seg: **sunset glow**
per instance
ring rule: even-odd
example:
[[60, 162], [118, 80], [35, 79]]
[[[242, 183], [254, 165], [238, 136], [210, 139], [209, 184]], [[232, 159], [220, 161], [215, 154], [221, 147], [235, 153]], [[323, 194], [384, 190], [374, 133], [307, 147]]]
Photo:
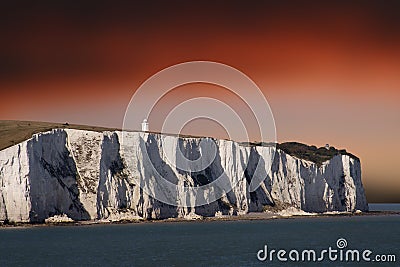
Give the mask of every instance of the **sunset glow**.
[[[136, 89], [149, 77], [166, 67], [186, 61], [203, 60], [220, 62], [238, 69], [255, 81], [269, 102], [275, 118], [278, 142], [295, 141], [322, 146], [328, 143], [338, 148], [344, 148], [361, 158], [364, 184], [369, 202], [400, 202], [400, 177], [397, 169], [398, 153], [400, 149], [400, 30], [399, 1], [353, 1], [322, 4], [318, 1], [286, 5], [273, 2], [266, 4], [233, 3], [229, 4], [195, 4], [187, 2], [166, 3], [156, 8], [149, 4], [119, 6], [95, 4], [77, 7], [70, 2], [43, 5], [29, 4], [22, 6], [5, 3], [0, 12], [0, 30], [2, 34], [0, 46], [0, 119], [63, 122], [121, 128], [125, 110]], [[158, 130], [163, 117], [178, 103], [193, 96], [211, 96], [228, 100], [246, 115], [248, 111], [222, 88], [209, 85], [190, 85], [175, 89], [160, 105], [151, 130]], [[212, 123], [201, 122], [197, 126], [193, 123], [184, 128], [184, 132], [226, 138], [225, 130]]]

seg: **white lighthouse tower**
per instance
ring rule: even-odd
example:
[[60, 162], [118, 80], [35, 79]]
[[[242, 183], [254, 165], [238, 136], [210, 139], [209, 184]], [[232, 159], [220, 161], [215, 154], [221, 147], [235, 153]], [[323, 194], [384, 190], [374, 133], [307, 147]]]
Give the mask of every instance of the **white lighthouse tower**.
[[144, 119], [141, 125], [142, 131], [146, 132], [149, 131], [149, 125], [147, 121], [147, 119]]

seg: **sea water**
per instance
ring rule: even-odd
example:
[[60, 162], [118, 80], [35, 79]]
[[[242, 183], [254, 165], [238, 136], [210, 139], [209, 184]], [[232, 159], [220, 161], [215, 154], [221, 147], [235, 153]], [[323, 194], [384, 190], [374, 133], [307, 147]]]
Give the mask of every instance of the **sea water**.
[[[400, 215], [367, 216], [347, 216], [297, 218], [245, 221], [173, 222], [164, 222], [78, 226], [60, 226], [17, 228], [0, 228], [0, 266], [310, 266], [400, 266]], [[377, 263], [364, 261], [356, 262], [334, 261], [324, 258], [323, 262], [303, 261], [279, 261], [276, 257], [271, 260], [260, 261], [256, 254], [267, 246], [269, 250], [283, 250], [287, 251], [312, 249], [318, 251], [331, 247], [337, 249], [337, 243], [340, 238], [346, 240], [346, 249], [371, 250], [373, 254], [396, 255], [396, 262]]]

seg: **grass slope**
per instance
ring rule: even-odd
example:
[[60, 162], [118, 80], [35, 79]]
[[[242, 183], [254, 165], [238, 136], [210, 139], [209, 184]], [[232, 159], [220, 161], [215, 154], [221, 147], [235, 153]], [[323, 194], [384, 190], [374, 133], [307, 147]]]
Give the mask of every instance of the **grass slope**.
[[[55, 128], [65, 128], [83, 130], [102, 132], [103, 131], [110, 131], [119, 130], [121, 129], [71, 124], [67, 124], [43, 122], [21, 121], [16, 121], [8, 120], [6, 121], [0, 121], [0, 150], [1, 150], [14, 145], [31, 138], [33, 134], [48, 131]], [[285, 142], [287, 143], [277, 144], [277, 148], [282, 150], [288, 154], [299, 158], [311, 161], [320, 165], [334, 156], [339, 154], [348, 155], [356, 159], [359, 159], [342, 148], [342, 151], [330, 146], [329, 150], [323, 147], [318, 148], [315, 146], [310, 146], [295, 142]], [[242, 145], [259, 146], [268, 146], [274, 144], [266, 143], [254, 142], [256, 143], [242, 143]], [[200, 136], [178, 135], [182, 137], [198, 138]], [[176, 134], [170, 134], [168, 135], [179, 136]]]
[[16, 121], [6, 120], [8, 121], [0, 121], [0, 150], [1, 150], [19, 143], [28, 139], [32, 137], [32, 135], [36, 133], [48, 131], [55, 128], [65, 128], [85, 130], [96, 131], [116, 130], [109, 128], [88, 126], [72, 124], [51, 123], [47, 122]]

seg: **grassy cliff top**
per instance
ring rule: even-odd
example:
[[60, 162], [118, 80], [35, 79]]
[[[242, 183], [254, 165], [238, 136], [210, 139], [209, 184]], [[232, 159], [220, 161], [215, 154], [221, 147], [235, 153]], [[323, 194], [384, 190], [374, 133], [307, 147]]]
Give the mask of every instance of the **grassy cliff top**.
[[249, 146], [267, 146], [276, 145], [276, 149], [277, 148], [292, 156], [313, 162], [320, 166], [324, 162], [332, 158], [337, 155], [348, 155], [354, 159], [359, 160], [359, 158], [343, 149], [337, 149], [331, 145], [328, 149], [324, 147], [317, 147], [313, 145], [308, 145], [296, 142], [273, 143], [257, 142], [243, 142], [242, 145]]
[[63, 124], [59, 123], [39, 122], [26, 121], [0, 120], [0, 150], [1, 150], [19, 143], [31, 138], [33, 134], [43, 132], [49, 131], [55, 128], [64, 128], [86, 130], [92, 131], [96, 131], [117, 130], [115, 129], [100, 127], [86, 126], [82, 125], [70, 124], [67, 123]]
[[317, 148], [316, 146], [311, 146], [295, 142], [287, 142], [285, 143], [277, 144], [277, 148], [281, 149], [286, 153], [295, 157], [311, 161], [319, 165], [337, 155], [348, 155], [353, 158], [359, 160], [357, 157], [343, 149], [337, 149], [330, 145], [329, 149], [322, 147]]
[[[64, 123], [41, 122], [31, 121], [2, 120], [0, 120], [0, 150], [2, 150], [31, 138], [33, 134], [49, 131], [53, 129], [72, 129], [92, 131], [100, 132], [107, 131], [122, 131], [118, 128], [112, 128], [92, 126]], [[201, 136], [185, 135], [162, 133], [165, 135], [175, 136], [179, 136], [185, 138], [201, 138]], [[149, 131], [151, 133], [159, 134], [161, 133]]]
[[[24, 121], [0, 120], [0, 150], [2, 150], [31, 138], [33, 134], [41, 132], [49, 131], [56, 128], [63, 128], [83, 130], [102, 132], [103, 131], [113, 131], [121, 129], [92, 126], [78, 125], [77, 124], [40, 122]], [[339, 150], [333, 147], [327, 149], [324, 147], [317, 148], [316, 146], [310, 146], [295, 142], [288, 142], [279, 144], [275, 146], [288, 154], [296, 157], [314, 162], [320, 165], [323, 162], [330, 159], [337, 154], [348, 155], [356, 159], [359, 159], [343, 149]], [[241, 143], [242, 145], [259, 146], [264, 146], [275, 145], [271, 143], [264, 143], [257, 142], [253, 143]], [[195, 136], [171, 134], [171, 135], [183, 137], [198, 138], [200, 136]]]

